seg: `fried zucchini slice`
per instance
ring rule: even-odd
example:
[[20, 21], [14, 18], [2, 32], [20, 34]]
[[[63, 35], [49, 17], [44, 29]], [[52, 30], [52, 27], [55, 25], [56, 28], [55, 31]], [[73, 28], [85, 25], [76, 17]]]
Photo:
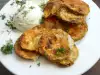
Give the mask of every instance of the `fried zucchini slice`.
[[19, 43], [20, 40], [18, 39], [15, 44], [14, 46], [15, 52], [17, 55], [25, 59], [31, 60], [35, 60], [34, 61], [38, 59], [39, 55], [39, 54], [35, 52], [29, 51], [22, 49]]
[[39, 53], [44, 56], [49, 60], [52, 62], [56, 63], [61, 65], [68, 66], [72, 65], [74, 63], [78, 56], [78, 50], [74, 43], [75, 42], [71, 39], [72, 38], [68, 36], [71, 36], [67, 34], [67, 33], [60, 29], [53, 29], [49, 31], [48, 32], [47, 34], [43, 34], [40, 39], [39, 44]]
[[22, 48], [23, 49], [30, 51], [36, 51], [38, 47], [38, 42], [41, 36], [39, 35], [39, 31], [36, 29], [30, 29], [26, 31], [25, 31], [20, 38], [20, 45]]
[[81, 40], [86, 34], [88, 30], [88, 27], [86, 23], [81, 23], [83, 24], [76, 25], [72, 24], [68, 25], [67, 32], [70, 36], [71, 34], [71, 36], [75, 42], [76, 41]]
[[57, 16], [58, 18], [67, 22], [79, 24], [84, 21], [86, 17], [90, 11], [88, 4], [87, 4], [84, 2], [80, 0], [50, 0], [47, 4], [44, 10], [44, 17], [47, 18], [51, 16]]

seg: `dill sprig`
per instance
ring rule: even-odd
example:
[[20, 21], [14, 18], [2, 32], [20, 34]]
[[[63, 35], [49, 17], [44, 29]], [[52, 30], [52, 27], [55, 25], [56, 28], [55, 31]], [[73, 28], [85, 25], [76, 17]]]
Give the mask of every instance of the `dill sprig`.
[[6, 44], [1, 47], [1, 52], [6, 55], [9, 54], [11, 54], [13, 49], [14, 49], [11, 38], [10, 40], [8, 40]]

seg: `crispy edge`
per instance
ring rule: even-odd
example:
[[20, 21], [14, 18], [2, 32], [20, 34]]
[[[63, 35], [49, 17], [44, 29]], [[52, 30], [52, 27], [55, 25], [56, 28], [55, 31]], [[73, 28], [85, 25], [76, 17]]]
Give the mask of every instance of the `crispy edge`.
[[76, 45], [73, 46], [73, 51], [71, 51], [71, 53], [68, 59], [67, 59], [60, 61], [59, 65], [62, 66], [70, 66], [74, 64], [74, 63], [77, 59], [79, 55], [78, 48], [77, 49]]
[[[47, 52], [44, 51], [46, 51], [44, 47], [43, 45], [41, 50], [41, 46], [39, 49], [40, 54], [42, 54], [44, 56], [50, 61], [57, 64], [57, 65], [62, 66], [69, 66], [73, 65], [75, 61], [78, 57], [79, 53], [78, 54], [78, 49], [75, 44], [74, 44], [71, 50], [71, 52], [69, 56], [68, 57], [70, 58], [65, 58], [58, 61], [57, 60], [59, 59], [55, 60], [54, 60], [50, 57], [48, 57]], [[73, 40], [73, 42], [74, 42], [74, 41]], [[40, 43], [41, 43], [41, 42], [40, 41]], [[50, 60], [51, 59], [53, 60]]]
[[[39, 35], [38, 37], [39, 32], [37, 28], [40, 26], [37, 26], [33, 28], [26, 31], [21, 35], [20, 40], [20, 46], [24, 49], [28, 51], [36, 51], [36, 50], [38, 46], [38, 41], [40, 37]], [[32, 42], [33, 41], [35, 42]]]
[[35, 60], [34, 61], [38, 59], [39, 56], [40, 55], [35, 52], [33, 52], [27, 51], [21, 48], [19, 44], [19, 39], [18, 39], [15, 44], [14, 46], [15, 52], [17, 55], [25, 59], [31, 60]]
[[[73, 29], [71, 28], [71, 29], [74, 30], [74, 31], [70, 31], [70, 28], [68, 27], [68, 31], [67, 32], [68, 34], [70, 34], [74, 41], [78, 41], [78, 40], [81, 40], [86, 34], [88, 30], [88, 25], [86, 23], [83, 23], [82, 25], [79, 26], [82, 26], [81, 28], [79, 27], [79, 28], [77, 27], [79, 25], [75, 26], [76, 28]], [[75, 31], [79, 36], [77, 37], [77, 35], [74, 36]], [[77, 30], [76, 30], [77, 28], [79, 29], [79, 32], [76, 32]], [[81, 31], [82, 30], [82, 31]], [[80, 35], [79, 35], [80, 34]]]

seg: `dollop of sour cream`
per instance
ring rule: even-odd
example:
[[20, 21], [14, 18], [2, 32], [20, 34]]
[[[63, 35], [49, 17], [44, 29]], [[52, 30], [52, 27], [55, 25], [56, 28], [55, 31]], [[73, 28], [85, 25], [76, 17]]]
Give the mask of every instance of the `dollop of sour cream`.
[[39, 7], [40, 6], [36, 4], [32, 1], [26, 1], [26, 5], [25, 3], [22, 7], [21, 6], [17, 13], [13, 16], [13, 26], [17, 28], [19, 30], [23, 32], [24, 31], [31, 28], [40, 24], [40, 19], [41, 21], [43, 14], [43, 10]]

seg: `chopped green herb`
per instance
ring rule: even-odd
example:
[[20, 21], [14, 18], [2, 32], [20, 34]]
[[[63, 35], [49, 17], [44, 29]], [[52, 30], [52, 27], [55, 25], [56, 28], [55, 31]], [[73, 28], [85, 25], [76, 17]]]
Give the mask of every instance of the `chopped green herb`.
[[0, 35], [4, 33], [4, 31], [0, 31]]
[[12, 31], [6, 30], [8, 32], [8, 36], [11, 32]]
[[43, 16], [40, 20], [40, 24], [43, 24], [44, 22], [44, 18]]
[[48, 56], [46, 52], [44, 52], [44, 55], [47, 59]]
[[63, 48], [59, 48], [56, 50], [62, 53], [64, 53], [65, 49]]
[[63, 48], [59, 48], [57, 49], [56, 50], [56, 55], [58, 55], [65, 52], [65, 49]]
[[30, 7], [28, 8], [31, 9], [36, 8], [32, 6]]
[[13, 30], [14, 29], [15, 29], [17, 28], [13, 26], [14, 22], [13, 21], [13, 17], [10, 16], [10, 20], [7, 20], [7, 23], [4, 24], [9, 27], [9, 28]]
[[66, 27], [66, 32], [69, 32], [69, 27]]
[[40, 66], [40, 62], [38, 62], [37, 65]]
[[33, 66], [31, 65], [28, 67], [31, 68]]
[[38, 6], [43, 10], [44, 9], [46, 4], [44, 3], [43, 3], [40, 5]]
[[13, 27], [13, 21], [11, 21], [7, 20], [6, 26], [7, 26], [11, 29], [15, 29], [17, 28]]
[[1, 50], [2, 53], [6, 55], [9, 54], [11, 54], [14, 47], [13, 46], [11, 38], [8, 42], [7, 40], [7, 44], [3, 45], [0, 50]]
[[21, 6], [23, 6], [23, 4], [27, 3], [23, 0], [22, 1], [16, 0], [16, 4], [17, 4]]
[[66, 24], [66, 31], [69, 32], [70, 26]]
[[28, 11], [25, 11], [22, 13], [24, 16], [25, 18], [28, 13]]
[[22, 6], [19, 10], [18, 8], [18, 12], [21, 12], [25, 7], [26, 6]]
[[3, 21], [6, 17], [4, 14], [0, 16], [2, 19]]
[[10, 5], [12, 5], [10, 6], [14, 5], [14, 3], [13, 1]]

